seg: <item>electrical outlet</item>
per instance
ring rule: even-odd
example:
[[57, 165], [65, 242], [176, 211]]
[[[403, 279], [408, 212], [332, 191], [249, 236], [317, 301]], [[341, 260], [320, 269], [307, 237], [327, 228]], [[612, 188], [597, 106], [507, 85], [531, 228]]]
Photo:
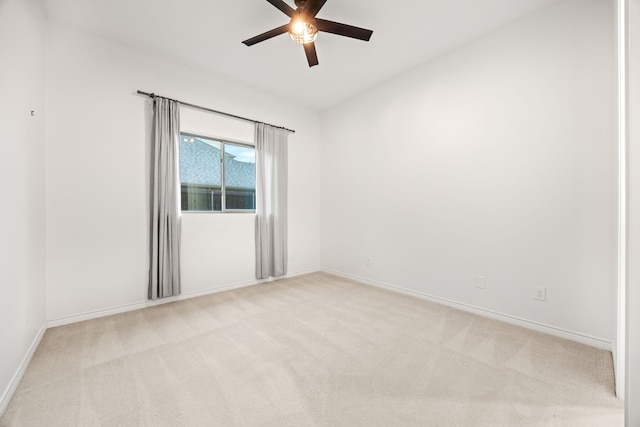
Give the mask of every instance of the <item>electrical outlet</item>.
[[481, 289], [485, 289], [486, 287], [486, 277], [481, 275], [477, 275], [476, 278], [475, 283], [475, 287]]
[[534, 299], [542, 301], [546, 301], [546, 288], [544, 287], [537, 287], [536, 286], [535, 291]]

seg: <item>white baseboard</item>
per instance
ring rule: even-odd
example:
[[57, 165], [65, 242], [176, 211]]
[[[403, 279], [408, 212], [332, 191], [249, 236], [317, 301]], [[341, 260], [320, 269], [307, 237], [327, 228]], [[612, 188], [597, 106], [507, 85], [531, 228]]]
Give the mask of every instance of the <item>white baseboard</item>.
[[457, 309], [511, 324], [573, 341], [593, 347], [609, 351], [613, 353], [614, 349], [613, 343], [609, 341], [545, 324], [502, 313], [451, 300], [389, 284], [374, 281], [358, 276], [329, 269], [322, 269], [323, 272], [358, 281], [364, 284], [397, 292], [418, 297], [433, 302], [441, 304]]
[[624, 380], [620, 376], [622, 369], [619, 370], [618, 365], [618, 347], [616, 343], [612, 343], [612, 353], [614, 373], [615, 391], [616, 397], [620, 400], [624, 400], [624, 386], [623, 388]]
[[169, 297], [157, 300], [135, 303], [73, 315], [51, 320], [49, 320], [47, 326], [51, 328], [93, 319], [155, 306], [217, 293], [242, 288], [270, 282], [284, 278], [294, 277], [319, 271], [319, 269], [309, 269], [289, 273], [283, 277], [264, 279], [266, 280], [253, 280], [202, 290], [185, 293], [173, 297]]
[[44, 322], [40, 329], [34, 338], [28, 350], [6, 389], [0, 398], [0, 417], [4, 413], [17, 388], [41, 341], [47, 328], [47, 324]]
[[[289, 278], [321, 271], [358, 281], [364, 284], [418, 297], [464, 311], [469, 312], [518, 326], [566, 339], [608, 351], [614, 352], [614, 346], [612, 342], [598, 338], [510, 315], [467, 304], [385, 283], [370, 280], [359, 276], [328, 269], [309, 269], [288, 273], [284, 278]], [[131, 311], [173, 302], [261, 284], [280, 279], [271, 278], [266, 280], [254, 280], [213, 288], [182, 294], [178, 296], [165, 298], [160, 300], [148, 301], [109, 308], [51, 320], [47, 323], [47, 327], [55, 327]]]

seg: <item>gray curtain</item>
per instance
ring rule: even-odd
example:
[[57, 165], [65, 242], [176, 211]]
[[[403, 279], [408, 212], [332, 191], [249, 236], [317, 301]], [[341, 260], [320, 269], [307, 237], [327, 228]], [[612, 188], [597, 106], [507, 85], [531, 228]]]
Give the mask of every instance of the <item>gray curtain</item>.
[[287, 173], [288, 157], [287, 145], [288, 131], [261, 123], [257, 123], [255, 130], [256, 156], [256, 278], [263, 279], [273, 276], [284, 276], [287, 272]]
[[152, 300], [180, 294], [180, 228], [181, 224], [180, 209], [179, 150], [180, 125], [179, 114], [179, 102], [154, 96], [153, 101], [151, 165], [151, 223], [150, 246], [150, 265], [148, 298]]

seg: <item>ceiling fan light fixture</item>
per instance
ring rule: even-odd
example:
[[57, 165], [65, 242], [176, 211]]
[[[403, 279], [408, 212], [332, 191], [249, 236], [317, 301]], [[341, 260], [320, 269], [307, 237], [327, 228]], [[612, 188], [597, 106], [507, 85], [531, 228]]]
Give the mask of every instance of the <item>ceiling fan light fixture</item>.
[[298, 9], [294, 9], [283, 0], [266, 0], [290, 18], [290, 22], [241, 42], [247, 46], [252, 46], [256, 44], [288, 32], [292, 40], [302, 45], [310, 68], [319, 64], [315, 45], [315, 41], [319, 31], [326, 32], [342, 36], [365, 41], [369, 41], [373, 31], [315, 17], [328, 0], [294, 0]]
[[309, 43], [315, 41], [318, 34], [318, 30], [314, 24], [298, 19], [292, 21], [290, 27], [289, 34], [292, 40], [298, 43], [303, 44]]

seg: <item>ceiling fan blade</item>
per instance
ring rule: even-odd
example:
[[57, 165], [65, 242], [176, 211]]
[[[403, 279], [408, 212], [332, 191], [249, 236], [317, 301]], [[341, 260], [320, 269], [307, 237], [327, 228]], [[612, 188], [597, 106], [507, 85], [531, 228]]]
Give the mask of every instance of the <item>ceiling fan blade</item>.
[[267, 0], [268, 2], [277, 8], [288, 16], [292, 18], [293, 18], [294, 12], [296, 11], [282, 0]]
[[282, 26], [266, 32], [241, 42], [248, 46], [252, 46], [253, 45], [271, 38], [289, 31], [289, 24], [287, 24]]
[[306, 15], [312, 17], [312, 18], [316, 16], [316, 15], [324, 5], [325, 4], [327, 0], [308, 0], [307, 3], [304, 8], [304, 11]]
[[349, 25], [316, 18], [316, 26], [319, 31], [331, 33], [361, 40], [369, 41], [373, 32], [373, 31]]
[[307, 58], [309, 66], [310, 67], [312, 67], [319, 64], [316, 51], [314, 42], [304, 43], [303, 45]]

